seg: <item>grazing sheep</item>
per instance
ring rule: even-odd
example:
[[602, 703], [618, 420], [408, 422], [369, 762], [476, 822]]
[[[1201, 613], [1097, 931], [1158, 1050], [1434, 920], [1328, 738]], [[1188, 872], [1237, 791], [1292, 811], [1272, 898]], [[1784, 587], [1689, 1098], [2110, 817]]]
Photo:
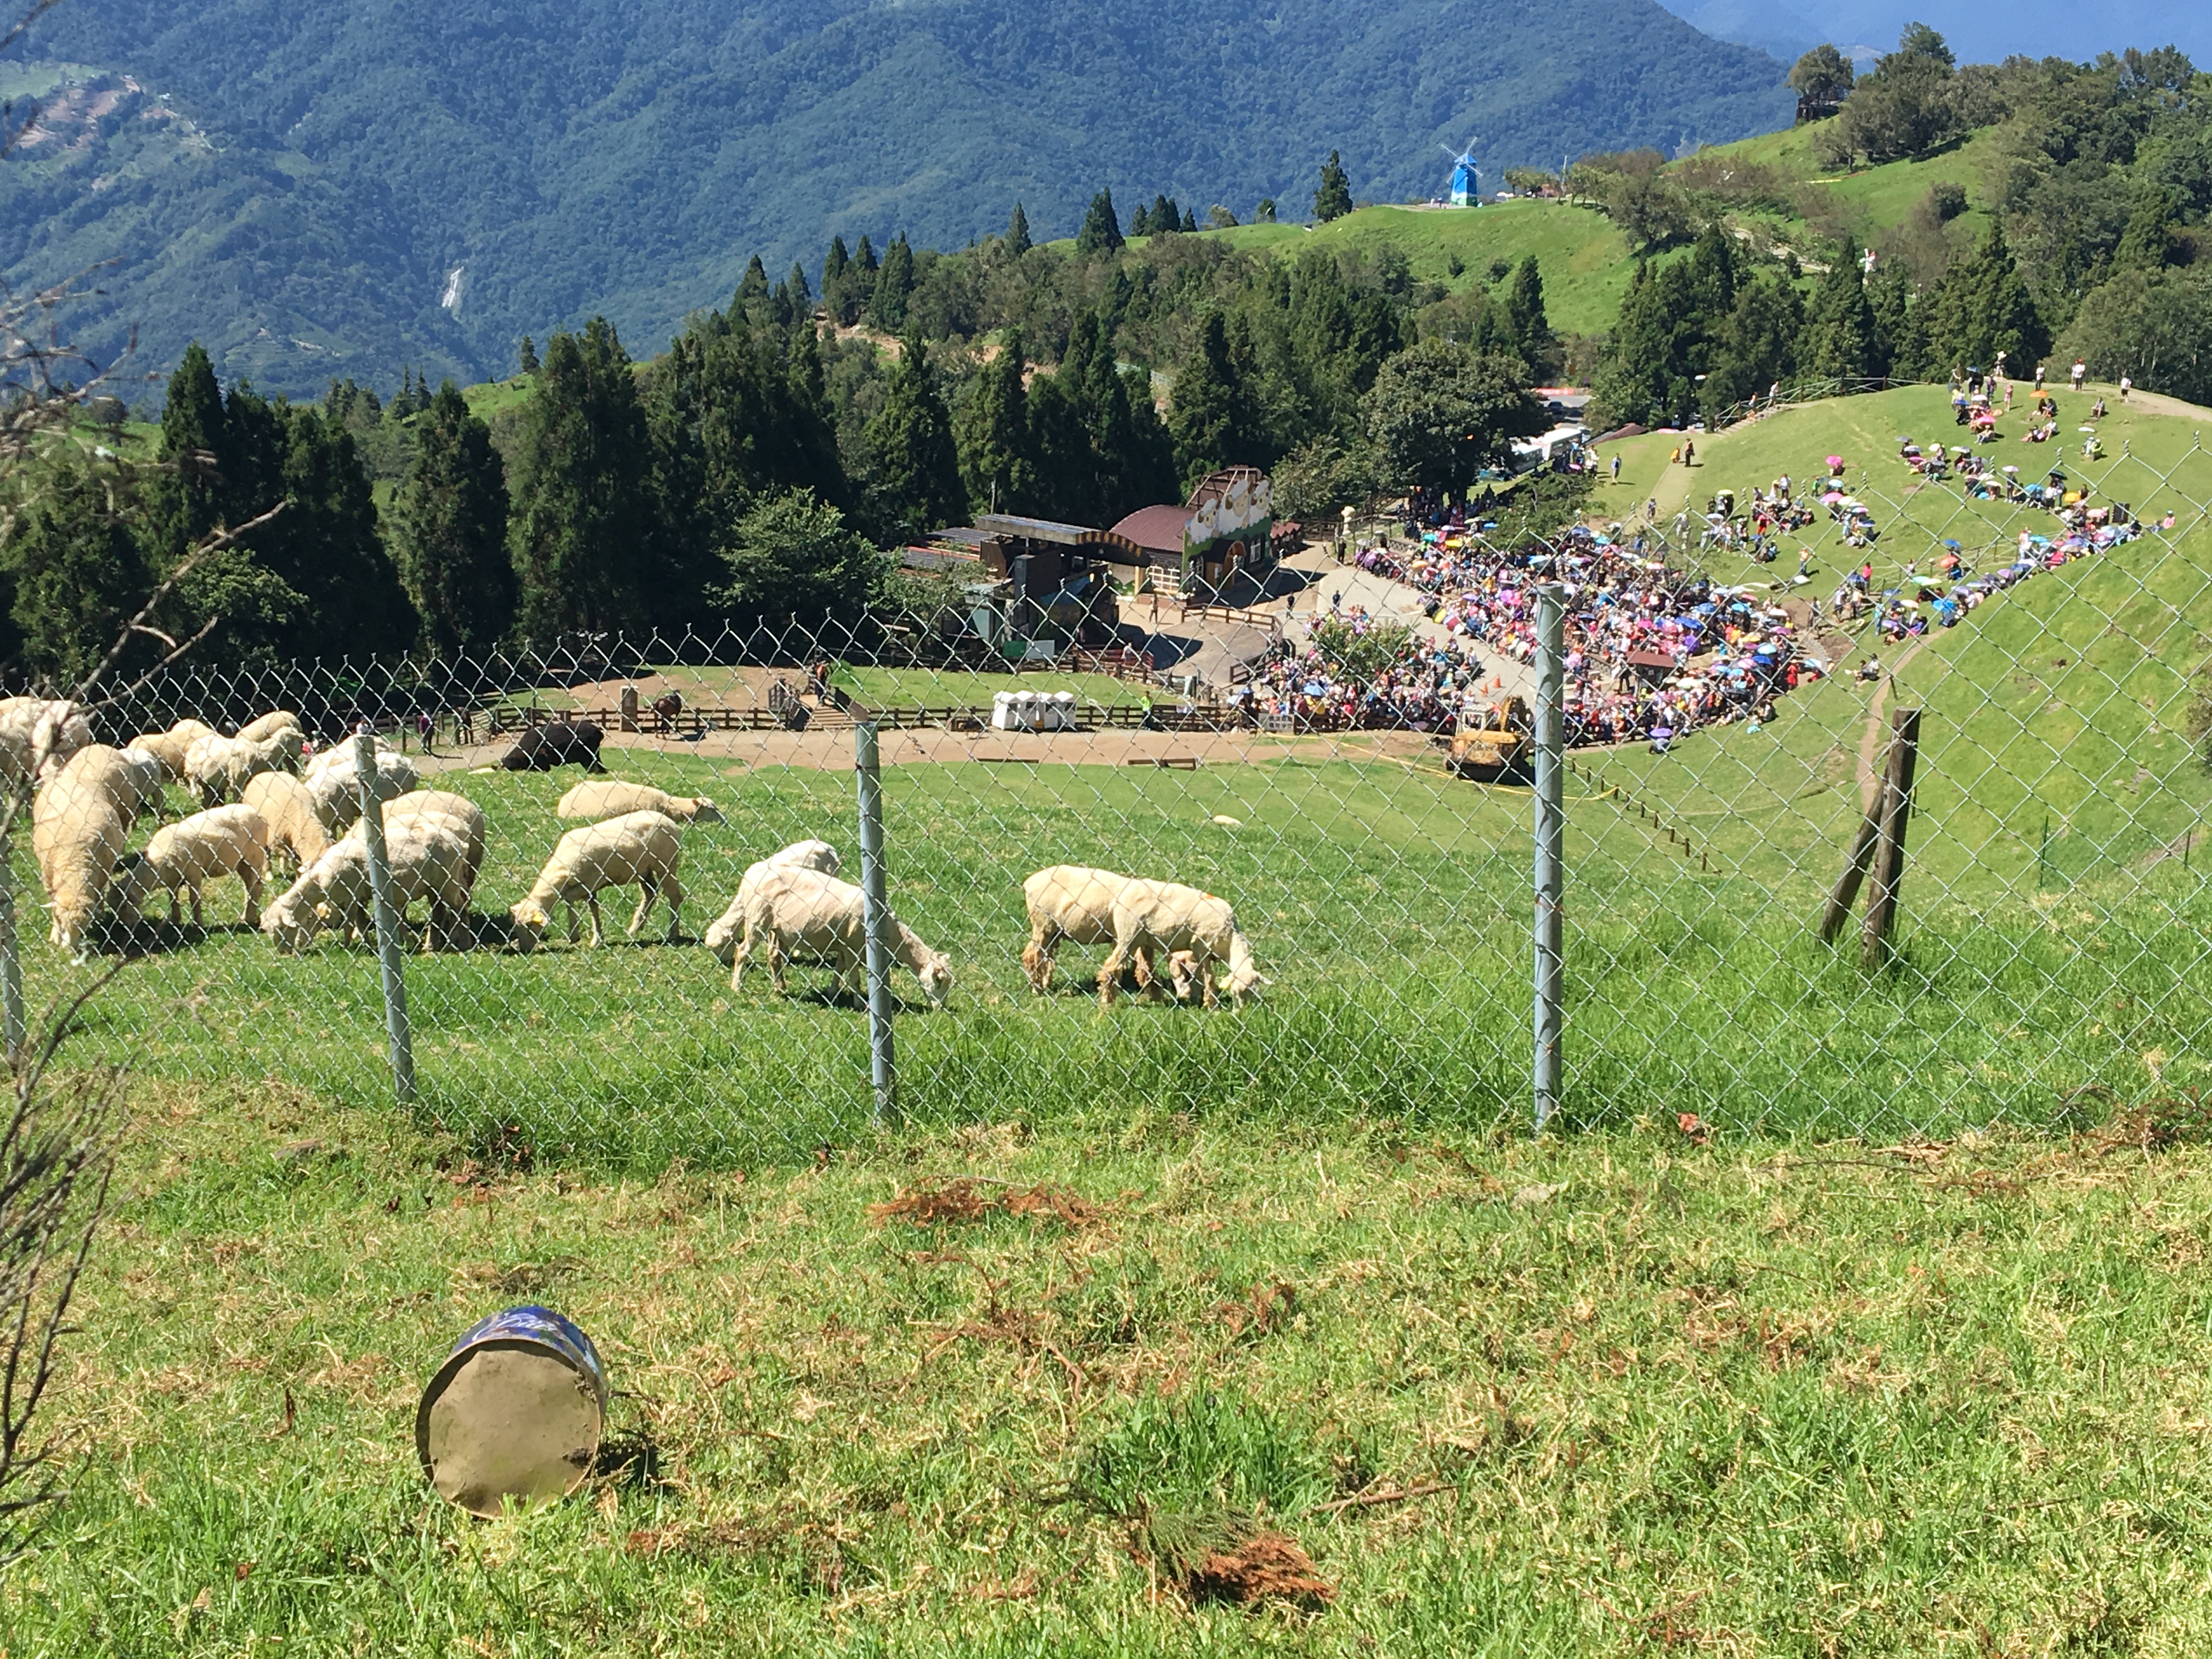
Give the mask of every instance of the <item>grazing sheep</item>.
[[264, 741], [282, 731], [289, 731], [303, 738], [304, 729], [297, 714], [284, 711], [271, 711], [258, 717], [240, 727], [236, 734], [242, 740], [255, 742]]
[[[422, 945], [428, 951], [437, 933], [467, 940], [469, 850], [464, 835], [450, 818], [432, 815], [388, 825], [386, 842], [393, 902], [403, 916], [414, 900], [427, 897], [431, 909]], [[334, 844], [264, 912], [260, 926], [281, 952], [303, 951], [321, 927], [331, 926], [343, 937], [357, 933], [365, 936], [372, 925], [373, 902], [365, 841], [349, 839]]]
[[32, 778], [42, 782], [56, 775], [69, 759], [94, 741], [89, 721], [72, 702], [18, 696], [0, 700], [0, 778], [12, 783]]
[[512, 907], [517, 946], [525, 951], [533, 948], [550, 922], [546, 906], [559, 901], [568, 906], [569, 942], [574, 943], [579, 932], [575, 905], [586, 902], [591, 916], [591, 945], [603, 944], [602, 923], [597, 895], [602, 889], [638, 883], [641, 899], [627, 932], [634, 938], [643, 925], [657, 894], [666, 899], [670, 912], [668, 939], [672, 944], [681, 939], [678, 910], [684, 893], [678, 877], [681, 848], [681, 826], [664, 814], [646, 810], [565, 833], [526, 897]]
[[[765, 872], [748, 897], [743, 938], [732, 958], [732, 989], [740, 988], [744, 967], [757, 947], [764, 951], [773, 982], [779, 992], [786, 990], [785, 967], [788, 960], [800, 957], [827, 962], [835, 970], [836, 991], [843, 991], [849, 978], [857, 994], [862, 988], [866, 951], [865, 900], [860, 888], [817, 871], [794, 866], [780, 866]], [[890, 921], [893, 959], [915, 973], [933, 1005], [943, 1005], [953, 981], [949, 957], [930, 948], [894, 915]]]
[[133, 817], [149, 812], [157, 821], [167, 816], [167, 805], [164, 787], [167, 770], [158, 756], [132, 745], [118, 751], [122, 764], [118, 775], [127, 792], [126, 811]]
[[[1044, 995], [1049, 991], [1057, 947], [1064, 942], [1085, 945], [1111, 945], [1115, 939], [1112, 903], [1132, 878], [1097, 868], [1062, 865], [1040, 869], [1025, 880], [1023, 890], [1032, 934], [1022, 954], [1023, 966], [1035, 993]], [[1137, 953], [1139, 984], [1150, 983], [1152, 964], [1149, 946]]]
[[[469, 853], [464, 874], [471, 890], [481, 869], [486, 845], [487, 820], [481, 806], [465, 797], [448, 792], [416, 790], [384, 802], [382, 817], [388, 833], [397, 824], [429, 817], [445, 819], [462, 837]], [[348, 841], [365, 840], [365, 819], [358, 818], [345, 834]]]
[[94, 924], [106, 898], [116, 866], [126, 851], [131, 818], [124, 803], [131, 787], [120, 753], [106, 745], [93, 744], [76, 751], [33, 800], [33, 848], [49, 901], [51, 940], [81, 962], [90, 950]]
[[738, 890], [724, 913], [708, 930], [704, 942], [725, 967], [732, 966], [743, 927], [747, 900], [766, 872], [779, 867], [805, 867], [835, 876], [842, 866], [838, 854], [827, 842], [811, 840], [792, 844], [749, 866], [742, 877]]
[[1228, 969], [1221, 987], [1241, 1006], [1266, 981], [1256, 971], [1249, 944], [1238, 930], [1228, 901], [1178, 884], [1133, 879], [1126, 884], [1113, 904], [1115, 945], [1100, 969], [1097, 981], [1102, 1005], [1111, 1006], [1121, 968], [1133, 959], [1137, 962], [1139, 982], [1148, 1000], [1158, 1000], [1159, 988], [1145, 959], [1145, 951], [1170, 957], [1179, 999], [1194, 977], [1201, 987], [1204, 1006], [1216, 1006], [1216, 985], [1206, 970], [1215, 961], [1225, 961]]
[[280, 732], [273, 737], [258, 741], [215, 736], [196, 738], [186, 750], [185, 781], [198, 792], [204, 807], [211, 808], [241, 793], [246, 783], [257, 775], [277, 769], [289, 770], [298, 761], [297, 738], [289, 732]]
[[165, 782], [183, 783], [185, 780], [185, 765], [191, 744], [200, 738], [219, 735], [213, 728], [195, 719], [181, 720], [165, 732], [143, 732], [131, 738], [129, 747], [155, 755], [163, 765]]
[[549, 770], [563, 764], [580, 764], [588, 773], [604, 771], [598, 757], [603, 737], [600, 728], [589, 722], [553, 724], [528, 729], [495, 764], [508, 771]]
[[287, 858], [295, 878], [327, 851], [331, 838], [317, 815], [307, 786], [284, 772], [267, 772], [249, 780], [241, 793], [242, 801], [259, 811], [266, 825], [266, 848], [272, 855], [281, 851]]
[[258, 927], [260, 899], [267, 867], [269, 827], [255, 807], [241, 804], [202, 811], [157, 831], [142, 852], [125, 856], [118, 871], [114, 893], [115, 907], [127, 917], [137, 913], [149, 893], [167, 890], [173, 927], [180, 921], [179, 890], [188, 893], [194, 926], [204, 927], [201, 891], [206, 880], [235, 873], [245, 889], [244, 923], [249, 927]]
[[563, 820], [597, 822], [635, 811], [657, 811], [681, 823], [720, 823], [726, 821], [713, 802], [706, 798], [675, 797], [653, 786], [612, 780], [578, 783], [564, 794], [556, 806], [556, 817]]
[[[323, 772], [338, 765], [351, 767], [354, 760], [355, 738], [349, 735], [316, 750], [307, 762], [304, 772], [305, 778], [311, 781]], [[395, 746], [380, 734], [373, 734], [373, 750], [378, 756], [396, 755], [398, 751]]]
[[[305, 784], [315, 811], [326, 833], [335, 837], [359, 819], [361, 810], [359, 781], [349, 745], [329, 752], [336, 757], [312, 770]], [[386, 803], [420, 787], [420, 774], [413, 762], [392, 751], [379, 750], [376, 754], [377, 797]]]

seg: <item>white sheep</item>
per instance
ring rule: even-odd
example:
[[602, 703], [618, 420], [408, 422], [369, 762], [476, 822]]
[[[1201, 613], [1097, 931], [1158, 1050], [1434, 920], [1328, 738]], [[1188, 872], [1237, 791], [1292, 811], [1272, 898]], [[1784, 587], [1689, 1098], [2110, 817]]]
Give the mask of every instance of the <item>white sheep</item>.
[[[470, 855], [465, 838], [453, 821], [439, 814], [387, 825], [386, 847], [392, 901], [402, 915], [416, 898], [427, 898], [431, 910], [422, 946], [428, 950], [436, 933], [467, 939], [465, 921], [471, 895], [466, 876]], [[332, 845], [288, 890], [268, 906], [259, 925], [281, 952], [302, 951], [322, 926], [366, 935], [372, 924], [372, 894], [365, 842], [348, 839]]]
[[[333, 766], [342, 764], [349, 768], [353, 765], [355, 738], [349, 735], [313, 752], [307, 761], [304, 771], [304, 777], [311, 781], [318, 775]], [[374, 751], [379, 756], [398, 754], [398, 750], [379, 733], [372, 738]]]
[[726, 821], [712, 800], [702, 797], [677, 797], [652, 786], [621, 781], [588, 781], [576, 784], [562, 797], [556, 808], [556, 817], [562, 820], [596, 822], [637, 811], [656, 811], [681, 823], [720, 823]]
[[1229, 902], [1193, 888], [1172, 883], [1133, 879], [1127, 883], [1113, 903], [1115, 945], [1100, 969], [1097, 982], [1102, 1005], [1111, 1006], [1121, 969], [1135, 960], [1139, 984], [1148, 999], [1158, 1000], [1158, 984], [1146, 963], [1145, 951], [1170, 957], [1179, 999], [1194, 978], [1202, 988], [1202, 1000], [1207, 1008], [1216, 1006], [1216, 985], [1206, 969], [1217, 960], [1227, 963], [1221, 986], [1239, 1006], [1252, 998], [1265, 981], [1257, 972], [1249, 944], [1238, 930]]
[[201, 891], [208, 880], [235, 873], [246, 890], [243, 921], [248, 927], [258, 927], [260, 900], [267, 867], [269, 829], [260, 812], [243, 803], [202, 811], [155, 832], [143, 852], [126, 856], [118, 866], [114, 895], [115, 906], [126, 915], [136, 914], [151, 892], [167, 890], [172, 926], [180, 921], [179, 891], [188, 894], [194, 927], [204, 927]]
[[744, 914], [748, 897], [765, 872], [778, 867], [805, 867], [835, 876], [842, 866], [838, 854], [830, 843], [817, 839], [796, 842], [747, 867], [736, 894], [720, 917], [707, 930], [705, 943], [725, 967], [732, 966], [744, 924]]
[[17, 696], [0, 699], [0, 778], [13, 783], [29, 779], [42, 782], [55, 776], [68, 760], [94, 741], [90, 722], [75, 703], [62, 700]]
[[51, 940], [81, 962], [90, 949], [92, 927], [106, 896], [112, 875], [127, 847], [131, 815], [124, 805], [129, 786], [119, 751], [94, 744], [76, 752], [33, 800], [33, 848], [49, 900]]
[[191, 744], [201, 738], [221, 735], [204, 723], [190, 718], [179, 720], [166, 732], [144, 732], [131, 738], [128, 747], [155, 755], [163, 765], [165, 782], [181, 783], [185, 781], [185, 764]]
[[[482, 807], [465, 797], [450, 792], [416, 790], [382, 803], [382, 818], [388, 832], [396, 825], [423, 817], [445, 818], [463, 837], [468, 854], [465, 870], [465, 882], [471, 890], [482, 866], [486, 846], [487, 819]], [[357, 819], [346, 833], [345, 840], [365, 842], [365, 819]]]
[[641, 900], [627, 931], [634, 938], [642, 927], [657, 894], [665, 899], [670, 909], [669, 941], [681, 939], [678, 910], [684, 893], [678, 877], [681, 852], [681, 826], [664, 814], [646, 810], [565, 833], [526, 897], [511, 907], [518, 948], [532, 950], [549, 925], [548, 906], [557, 902], [568, 906], [569, 940], [574, 943], [578, 933], [577, 903], [587, 904], [591, 920], [591, 945], [603, 944], [602, 921], [597, 896], [601, 889], [638, 884]]
[[240, 739], [255, 742], [264, 741], [282, 731], [289, 731], [303, 741], [304, 731], [298, 715], [286, 711], [270, 711], [242, 726], [235, 735]]
[[258, 741], [211, 735], [195, 739], [186, 750], [185, 775], [187, 782], [198, 792], [204, 807], [213, 807], [241, 793], [246, 783], [257, 775], [273, 770], [289, 770], [298, 762], [297, 738], [290, 732], [280, 732], [273, 737]]
[[[763, 951], [775, 989], [786, 990], [785, 966], [792, 958], [828, 962], [836, 974], [836, 991], [843, 992], [849, 979], [857, 994], [862, 984], [866, 951], [865, 899], [860, 888], [813, 869], [781, 865], [766, 870], [748, 896], [743, 937], [732, 957], [732, 989], [740, 989], [744, 968], [757, 949]], [[949, 957], [929, 947], [895, 916], [889, 919], [893, 959], [915, 973], [931, 1002], [942, 1006], [953, 982]]]
[[[1060, 865], [1040, 869], [1024, 880], [1024, 895], [1031, 932], [1022, 954], [1023, 965], [1034, 991], [1042, 995], [1049, 991], [1057, 947], [1064, 942], [1085, 945], [1111, 945], [1115, 939], [1112, 905], [1131, 877], [1089, 866]], [[1139, 983], [1149, 982], [1153, 963], [1148, 946], [1137, 955]]]
[[149, 812], [157, 821], [167, 816], [167, 805], [164, 786], [167, 779], [167, 769], [160, 757], [134, 745], [118, 750], [122, 763], [122, 781], [129, 793], [126, 809], [133, 817]]
[[314, 811], [312, 799], [304, 783], [283, 772], [267, 772], [250, 779], [241, 793], [241, 801], [260, 811], [266, 828], [265, 847], [270, 854], [285, 854], [294, 877], [313, 864], [328, 848], [331, 839]]
[[[311, 769], [305, 782], [317, 816], [328, 835], [336, 836], [358, 820], [361, 812], [359, 778], [350, 744], [316, 757], [317, 763]], [[375, 757], [378, 798], [386, 803], [420, 787], [420, 773], [411, 760], [386, 750], [379, 750]]]

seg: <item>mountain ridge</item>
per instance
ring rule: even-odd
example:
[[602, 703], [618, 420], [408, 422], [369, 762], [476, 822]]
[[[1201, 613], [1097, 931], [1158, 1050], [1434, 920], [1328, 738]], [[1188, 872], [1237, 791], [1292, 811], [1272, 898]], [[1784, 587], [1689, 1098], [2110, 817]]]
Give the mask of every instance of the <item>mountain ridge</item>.
[[[1473, 135], [1487, 172], [1597, 149], [1722, 142], [1787, 122], [1782, 64], [1765, 54], [1708, 41], [1650, 0], [1570, 0], [1541, 16], [1509, 0], [1394, 0], [1352, 15], [1310, 0], [1282, 0], [1264, 21], [1234, 0], [1126, 0], [1107, 13], [1069, 1], [943, 0], [931, 5], [816, 3], [775, 13], [752, 0], [683, 0], [635, 15], [605, 0], [556, 8], [527, 0], [376, 0], [350, 7], [224, 0], [185, 21], [148, 0], [58, 9], [33, 49], [164, 93], [212, 137], [210, 155], [155, 161], [130, 122], [95, 124], [88, 149], [19, 158], [0, 171], [0, 266], [19, 286], [119, 256], [106, 299], [86, 315], [96, 343], [112, 344], [135, 315], [152, 368], [205, 336], [225, 375], [249, 374], [270, 391], [311, 392], [334, 373], [391, 381], [403, 362], [471, 379], [506, 371], [518, 339], [602, 312], [654, 349], [691, 308], [726, 300], [750, 255], [815, 268], [832, 234], [948, 247], [997, 230], [1018, 199], [1042, 234], [1066, 233], [1100, 185], [1121, 191], [1125, 210], [1158, 191], [1248, 216], [1262, 197], [1299, 212], [1322, 155], [1340, 149], [1360, 198], [1400, 201], [1437, 188], [1444, 156]], [[437, 303], [459, 268], [458, 307]]]

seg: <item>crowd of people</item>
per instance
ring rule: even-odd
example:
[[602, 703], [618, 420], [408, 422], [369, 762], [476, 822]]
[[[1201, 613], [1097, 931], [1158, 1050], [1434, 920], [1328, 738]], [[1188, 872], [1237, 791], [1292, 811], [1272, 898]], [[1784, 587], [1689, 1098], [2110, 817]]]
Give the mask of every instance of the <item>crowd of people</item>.
[[1773, 697], [1826, 667], [1800, 650], [1796, 629], [1784, 609], [1667, 563], [1641, 536], [1628, 540], [1577, 526], [1545, 544], [1505, 550], [1484, 539], [1482, 520], [1455, 507], [1408, 518], [1402, 548], [1384, 538], [1360, 547], [1351, 561], [1358, 568], [1419, 591], [1429, 629], [1408, 629], [1387, 666], [1363, 679], [1347, 673], [1330, 641], [1363, 639], [1389, 623], [1339, 601], [1317, 615], [1304, 643], [1277, 640], [1235, 696], [1255, 724], [1285, 719], [1309, 729], [1378, 728], [1448, 731], [1456, 723], [1494, 726], [1507, 715], [1505, 680], [1490, 669], [1500, 659], [1528, 665], [1536, 656], [1536, 585], [1554, 580], [1566, 587], [1567, 741], [1579, 745], [1647, 739], [1661, 749], [1698, 726], [1770, 717]]

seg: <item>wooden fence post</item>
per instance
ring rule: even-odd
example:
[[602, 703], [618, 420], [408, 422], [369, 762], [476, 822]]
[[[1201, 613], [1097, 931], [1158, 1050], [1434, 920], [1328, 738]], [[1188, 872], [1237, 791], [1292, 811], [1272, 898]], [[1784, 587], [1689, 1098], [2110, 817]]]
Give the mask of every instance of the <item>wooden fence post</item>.
[[1862, 966], [1869, 970], [1881, 965], [1889, 958], [1889, 943], [1905, 864], [1906, 836], [1915, 777], [1921, 712], [1916, 709], [1898, 711], [1882, 796], [1881, 824], [1871, 868], [1873, 881], [1863, 934]]

